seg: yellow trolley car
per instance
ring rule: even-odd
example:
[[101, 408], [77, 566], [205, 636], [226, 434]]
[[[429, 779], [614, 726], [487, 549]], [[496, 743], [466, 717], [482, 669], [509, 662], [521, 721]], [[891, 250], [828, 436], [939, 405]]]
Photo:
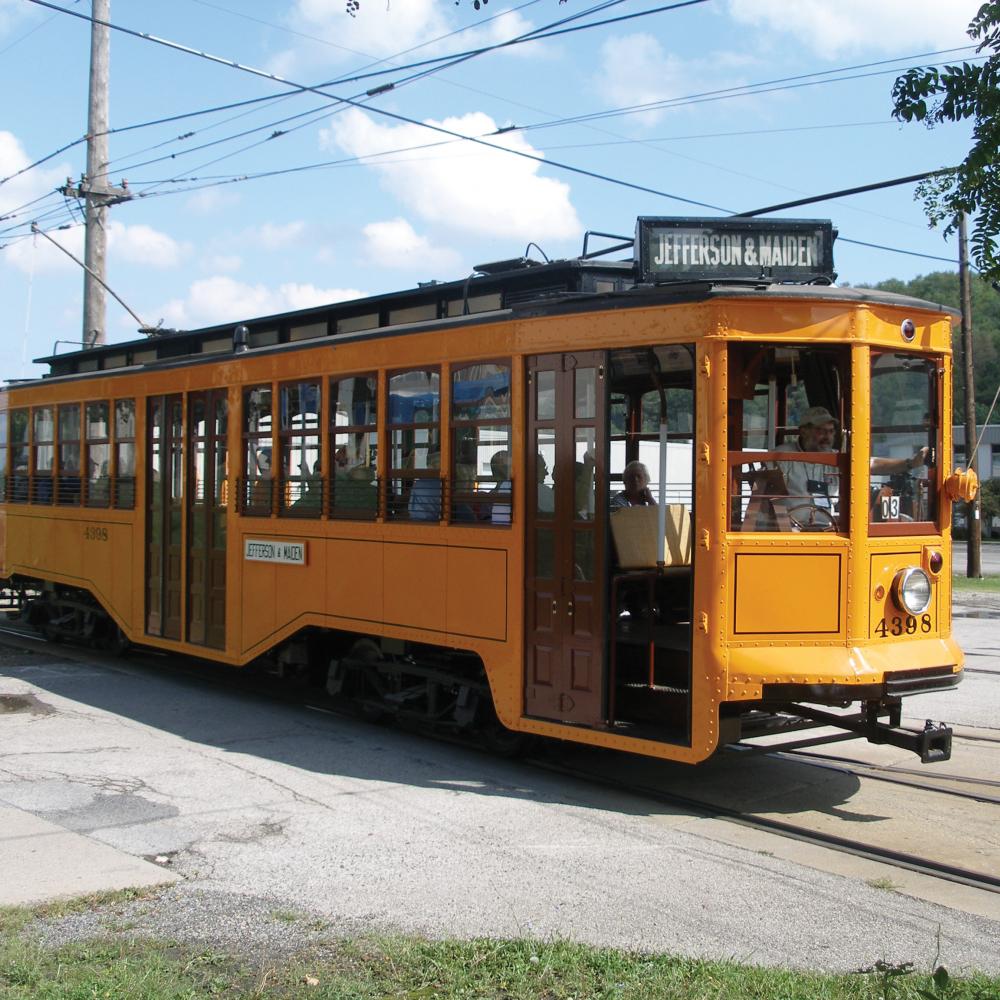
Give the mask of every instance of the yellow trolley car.
[[975, 489], [966, 475], [950, 474], [951, 316], [939, 306], [879, 292], [833, 287], [832, 228], [827, 222], [640, 218], [633, 260], [506, 261], [480, 266], [465, 280], [216, 327], [48, 357], [49, 376], [0, 391], [0, 578], [25, 597], [24, 614], [41, 632], [117, 646], [132, 642], [240, 666], [262, 661], [286, 674], [306, 673], [368, 712], [406, 715], [507, 746], [532, 733], [696, 763], [726, 744], [817, 726], [913, 749], [925, 760], [948, 758], [952, 733], [942, 725], [911, 733], [899, 725], [905, 696], [956, 685], [964, 660], [951, 634], [950, 501]]

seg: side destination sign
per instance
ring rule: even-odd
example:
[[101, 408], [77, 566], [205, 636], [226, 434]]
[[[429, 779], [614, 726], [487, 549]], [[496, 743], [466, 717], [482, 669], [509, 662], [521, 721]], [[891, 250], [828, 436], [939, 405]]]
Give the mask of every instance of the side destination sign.
[[306, 561], [306, 542], [292, 542], [244, 538], [244, 556], [246, 561], [260, 561], [274, 563], [305, 565]]
[[752, 218], [699, 219], [666, 217], [640, 217], [637, 221], [636, 241], [640, 281], [646, 283], [670, 281], [723, 280], [809, 282], [834, 280], [832, 247], [835, 236], [831, 222], [822, 220], [763, 220]]

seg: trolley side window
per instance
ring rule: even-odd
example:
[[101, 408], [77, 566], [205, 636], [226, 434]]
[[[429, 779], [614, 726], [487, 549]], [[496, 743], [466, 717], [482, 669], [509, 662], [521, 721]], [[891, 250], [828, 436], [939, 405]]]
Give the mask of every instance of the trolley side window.
[[274, 482], [272, 471], [273, 437], [272, 404], [272, 387], [268, 384], [245, 389], [243, 397], [243, 425], [244, 452], [242, 502], [243, 513], [266, 517], [273, 512]]
[[10, 501], [22, 503], [28, 501], [29, 475], [29, 436], [30, 418], [28, 409], [14, 409], [10, 414], [11, 480], [9, 495]]
[[377, 378], [373, 373], [330, 381], [330, 406], [331, 492], [330, 517], [373, 521], [378, 513], [377, 434]]
[[938, 362], [934, 359], [899, 353], [882, 352], [871, 355], [871, 449], [869, 495], [869, 520], [871, 535], [897, 533], [901, 530], [923, 533], [936, 531], [939, 434]]
[[512, 513], [510, 367], [508, 362], [473, 364], [453, 370], [451, 399], [452, 465], [449, 481], [448, 518], [452, 523], [510, 526]]
[[321, 389], [319, 381], [307, 381], [280, 385], [280, 433], [281, 479], [279, 491], [282, 514], [294, 516], [317, 518], [321, 516], [323, 505], [321, 445]]
[[845, 420], [849, 412], [850, 349], [846, 346], [730, 344], [728, 359], [728, 452], [729, 530], [764, 532], [848, 531], [849, 462], [846, 450]]
[[[693, 349], [686, 344], [614, 351], [610, 356], [611, 390], [609, 411], [610, 431], [609, 503], [612, 511], [629, 506], [624, 473], [630, 463], [641, 463], [650, 497], [658, 503], [661, 493], [661, 467], [663, 471], [663, 494], [667, 505], [682, 505], [693, 511], [694, 358]], [[588, 461], [586, 451], [578, 446], [577, 463]], [[661, 420], [665, 425], [661, 449]]]
[[110, 499], [110, 447], [109, 405], [106, 401], [85, 403], [85, 442], [86, 452], [85, 465], [87, 472], [85, 495], [86, 506], [101, 507], [108, 507]]
[[8, 414], [6, 410], [0, 410], [0, 503], [8, 502], [8, 468], [7, 464], [8, 452]]
[[390, 517], [427, 522], [439, 522], [443, 517], [442, 486], [440, 467], [440, 372], [436, 369], [423, 369], [397, 373], [390, 376], [388, 382], [388, 428], [390, 464], [386, 508]]
[[81, 465], [82, 448], [81, 443], [81, 407], [79, 403], [58, 406], [58, 474], [56, 492], [56, 503], [63, 505], [78, 505], [82, 499]]
[[135, 501], [135, 399], [120, 399], [115, 402], [114, 420], [115, 440], [114, 485], [114, 507], [120, 509], [133, 509]]
[[33, 458], [31, 496], [31, 503], [51, 503], [53, 495], [52, 482], [54, 459], [54, 420], [52, 407], [37, 407], [32, 410], [33, 438]]

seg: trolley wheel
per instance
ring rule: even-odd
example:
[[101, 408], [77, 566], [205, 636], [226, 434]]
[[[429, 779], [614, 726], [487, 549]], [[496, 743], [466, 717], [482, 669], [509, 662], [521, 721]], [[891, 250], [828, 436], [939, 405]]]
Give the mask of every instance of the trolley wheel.
[[112, 623], [107, 635], [102, 640], [101, 647], [113, 655], [117, 657], [124, 655], [130, 647], [131, 643], [127, 636], [117, 624]]
[[[355, 675], [356, 682], [348, 692], [356, 712], [364, 720], [373, 723], [383, 721], [387, 716], [387, 711], [365, 699], [369, 688], [369, 681], [364, 671], [358, 671]], [[374, 664], [382, 659], [382, 652], [377, 642], [369, 638], [362, 638], [355, 641], [348, 652], [348, 658]]]
[[530, 735], [508, 729], [490, 708], [490, 717], [479, 730], [479, 737], [485, 749], [498, 756], [506, 758], [514, 758], [524, 755], [529, 749], [533, 741]]

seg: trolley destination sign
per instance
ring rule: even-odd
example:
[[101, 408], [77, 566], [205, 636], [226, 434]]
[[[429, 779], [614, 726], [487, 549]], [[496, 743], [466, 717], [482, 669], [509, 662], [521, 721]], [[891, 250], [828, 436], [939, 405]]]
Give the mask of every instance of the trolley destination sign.
[[244, 560], [297, 565], [306, 565], [306, 543], [244, 538]]
[[831, 222], [820, 220], [762, 220], [746, 218], [706, 219], [663, 217], [638, 217], [636, 238], [640, 281], [647, 283], [700, 280], [725, 280], [806, 282], [834, 280], [832, 245], [835, 236]]

